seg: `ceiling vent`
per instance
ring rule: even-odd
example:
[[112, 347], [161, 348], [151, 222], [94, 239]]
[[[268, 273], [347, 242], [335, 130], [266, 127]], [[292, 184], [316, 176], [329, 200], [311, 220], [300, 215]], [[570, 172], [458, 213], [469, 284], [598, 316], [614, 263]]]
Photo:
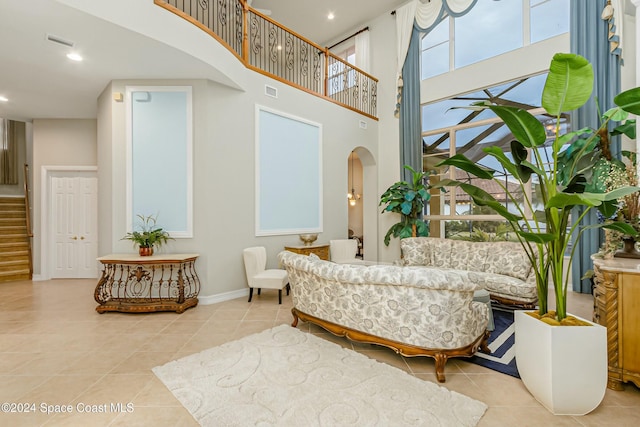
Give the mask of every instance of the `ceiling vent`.
[[278, 93], [277, 88], [267, 85], [265, 85], [265, 95], [276, 98], [278, 97]]
[[71, 41], [66, 40], [58, 36], [50, 34], [47, 34], [46, 37], [47, 40], [56, 43], [69, 47], [73, 47], [75, 43]]

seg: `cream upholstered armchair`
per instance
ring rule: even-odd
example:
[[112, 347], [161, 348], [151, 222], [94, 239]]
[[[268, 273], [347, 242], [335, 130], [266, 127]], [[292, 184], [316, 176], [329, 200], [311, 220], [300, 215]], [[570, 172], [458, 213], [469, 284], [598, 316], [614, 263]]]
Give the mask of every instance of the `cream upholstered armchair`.
[[358, 241], [354, 239], [338, 239], [334, 240], [330, 240], [330, 260], [333, 262], [343, 264], [364, 264], [363, 260], [356, 258]]
[[254, 288], [258, 288], [258, 296], [262, 288], [269, 289], [278, 289], [278, 294], [279, 304], [282, 304], [282, 289], [287, 287], [287, 295], [289, 294], [288, 279], [287, 271], [280, 269], [266, 269], [266, 249], [263, 247], [251, 247], [243, 250], [243, 256], [248, 285], [250, 289], [248, 302], [251, 302]]

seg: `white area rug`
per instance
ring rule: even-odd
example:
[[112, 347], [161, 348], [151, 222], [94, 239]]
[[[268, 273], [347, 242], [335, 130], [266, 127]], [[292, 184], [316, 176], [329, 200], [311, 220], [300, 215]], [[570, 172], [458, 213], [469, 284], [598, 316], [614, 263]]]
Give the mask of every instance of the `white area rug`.
[[307, 426], [475, 426], [488, 407], [483, 403], [414, 377], [401, 370], [375, 360], [287, 325], [282, 325], [154, 368], [152, 370], [202, 426], [246, 426], [250, 425]]

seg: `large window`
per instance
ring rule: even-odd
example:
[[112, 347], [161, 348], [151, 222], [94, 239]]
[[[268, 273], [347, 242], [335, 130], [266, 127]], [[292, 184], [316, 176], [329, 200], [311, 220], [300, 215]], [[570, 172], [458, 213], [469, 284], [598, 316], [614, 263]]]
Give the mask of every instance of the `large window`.
[[569, 26], [569, 0], [479, 0], [469, 13], [455, 19], [450, 17], [444, 20], [422, 39], [421, 48], [421, 76], [422, 80], [459, 68], [568, 32]]
[[[541, 108], [541, 95], [546, 76], [543, 74], [510, 82], [423, 106], [422, 112], [423, 132], [423, 164], [425, 170], [435, 170], [437, 174], [433, 180], [448, 178], [470, 183], [482, 188], [493, 196], [512, 212], [518, 212], [518, 208], [507, 196], [503, 188], [492, 181], [480, 180], [453, 168], [435, 168], [439, 162], [456, 154], [463, 154], [478, 164], [494, 170], [505, 188], [518, 199], [524, 197], [513, 177], [506, 172], [494, 158], [485, 154], [483, 147], [498, 146], [510, 157], [510, 143], [514, 138], [504, 123], [489, 110], [476, 111], [464, 108], [478, 101], [488, 100], [495, 104], [515, 106], [528, 110], [543, 123], [552, 118]], [[468, 195], [458, 188], [452, 188], [446, 193], [434, 192], [425, 213], [431, 222], [431, 230], [442, 236], [475, 239], [485, 238], [496, 239], [513, 237], [504, 233], [503, 219], [491, 210], [474, 204]], [[527, 196], [537, 201], [537, 183], [534, 178], [527, 190]], [[568, 116], [563, 118], [563, 132], [567, 131], [570, 125]], [[548, 166], [552, 160], [545, 157], [543, 166]], [[548, 143], [552, 142], [554, 135], [550, 133]], [[528, 217], [533, 212], [525, 212]]]

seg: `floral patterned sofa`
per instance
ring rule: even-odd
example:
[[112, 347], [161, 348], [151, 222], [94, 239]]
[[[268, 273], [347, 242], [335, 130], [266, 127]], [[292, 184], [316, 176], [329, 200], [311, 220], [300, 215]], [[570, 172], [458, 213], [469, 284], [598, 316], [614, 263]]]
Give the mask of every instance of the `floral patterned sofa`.
[[479, 349], [489, 353], [487, 345], [489, 333], [486, 329], [489, 318], [487, 304], [473, 301], [473, 294], [477, 286], [467, 280], [463, 273], [386, 265], [374, 265], [370, 266], [334, 263], [314, 257], [283, 251], [278, 256], [281, 266], [287, 269], [293, 302], [293, 327], [297, 326], [298, 319], [314, 323], [335, 334], [355, 341], [384, 345], [405, 356], [428, 356], [434, 358], [437, 380], [445, 382], [444, 367], [448, 358], [458, 356], [470, 357]]
[[530, 261], [520, 243], [516, 242], [474, 242], [428, 237], [417, 237], [401, 239], [402, 260], [397, 264], [405, 266], [422, 266], [427, 267], [429, 272], [436, 272], [448, 274], [462, 275], [466, 281], [489, 292], [492, 299], [503, 303], [521, 305], [527, 308], [535, 308], [537, 297], [535, 274]]

